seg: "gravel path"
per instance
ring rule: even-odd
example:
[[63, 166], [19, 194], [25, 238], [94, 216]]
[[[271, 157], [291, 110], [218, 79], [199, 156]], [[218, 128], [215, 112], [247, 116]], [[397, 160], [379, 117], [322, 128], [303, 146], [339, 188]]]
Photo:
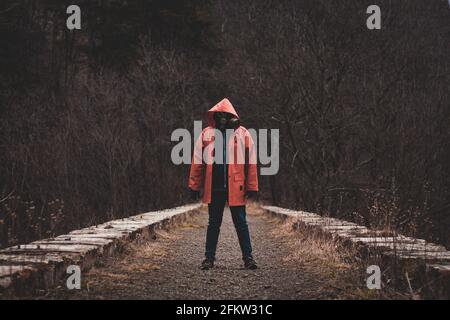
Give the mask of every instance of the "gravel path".
[[208, 270], [198, 269], [203, 257], [207, 218], [206, 208], [188, 223], [174, 228], [167, 232], [160, 232], [156, 240], [140, 244], [127, 245], [122, 253], [104, 262], [82, 276], [82, 289], [69, 291], [62, 286], [44, 293], [37, 299], [215, 299], [333, 299], [360, 298], [354, 292], [364, 290], [348, 282], [348, 279], [356, 279], [351, 267], [336, 256], [336, 249], [305, 240], [299, 232], [293, 232], [277, 220], [267, 218], [256, 206], [249, 206], [248, 211], [248, 219], [255, 259], [260, 268], [256, 270], [244, 270], [239, 246], [229, 209], [225, 209], [219, 241], [215, 268]]

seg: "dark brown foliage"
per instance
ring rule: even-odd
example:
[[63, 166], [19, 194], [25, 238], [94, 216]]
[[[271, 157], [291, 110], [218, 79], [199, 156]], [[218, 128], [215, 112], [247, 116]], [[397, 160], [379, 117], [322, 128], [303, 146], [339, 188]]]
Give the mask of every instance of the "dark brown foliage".
[[187, 166], [174, 166], [170, 160], [170, 133], [177, 128], [192, 128], [193, 120], [201, 119], [203, 112], [226, 95], [235, 105], [247, 128], [280, 128], [280, 173], [273, 177], [261, 177], [262, 197], [279, 205], [294, 207], [355, 220], [372, 226], [397, 230], [450, 245], [450, 133], [449, 129], [450, 45], [450, 10], [446, 0], [421, 1], [417, 0], [377, 1], [382, 11], [382, 31], [369, 31], [365, 26], [370, 1], [256, 1], [175, 1], [77, 1], [82, 9], [82, 30], [70, 32], [65, 27], [65, 9], [69, 1], [18, 1], [1, 1], [0, 13], [0, 246], [27, 241], [116, 217], [185, 203]]

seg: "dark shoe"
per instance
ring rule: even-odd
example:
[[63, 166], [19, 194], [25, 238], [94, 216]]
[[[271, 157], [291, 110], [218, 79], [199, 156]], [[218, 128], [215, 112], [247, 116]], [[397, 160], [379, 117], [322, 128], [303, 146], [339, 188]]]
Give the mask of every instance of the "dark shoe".
[[204, 259], [201, 265], [201, 269], [203, 270], [207, 270], [213, 268], [214, 264], [214, 259], [207, 258], [205, 259]]
[[244, 265], [246, 269], [250, 269], [253, 270], [258, 268], [256, 263], [252, 257], [248, 257], [250, 258], [245, 258], [244, 261]]

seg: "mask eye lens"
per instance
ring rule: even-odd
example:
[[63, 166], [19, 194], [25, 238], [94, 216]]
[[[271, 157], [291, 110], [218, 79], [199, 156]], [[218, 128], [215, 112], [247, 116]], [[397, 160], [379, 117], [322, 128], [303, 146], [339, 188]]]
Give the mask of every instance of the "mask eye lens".
[[216, 123], [221, 123], [223, 124], [227, 123], [227, 124], [232, 126], [231, 122], [233, 122], [235, 118], [232, 114], [225, 112], [217, 112], [215, 113], [214, 114], [214, 121], [215, 119]]

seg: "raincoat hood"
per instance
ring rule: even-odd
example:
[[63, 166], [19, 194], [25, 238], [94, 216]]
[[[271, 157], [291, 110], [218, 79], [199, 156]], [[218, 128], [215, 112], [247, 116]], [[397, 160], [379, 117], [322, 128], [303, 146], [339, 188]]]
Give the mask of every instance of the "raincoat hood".
[[238, 119], [239, 119], [239, 117], [233, 106], [230, 101], [226, 98], [222, 100], [214, 106], [209, 110], [207, 112], [207, 121], [209, 126], [214, 127], [215, 127], [214, 113], [217, 112], [226, 112], [231, 114]]

